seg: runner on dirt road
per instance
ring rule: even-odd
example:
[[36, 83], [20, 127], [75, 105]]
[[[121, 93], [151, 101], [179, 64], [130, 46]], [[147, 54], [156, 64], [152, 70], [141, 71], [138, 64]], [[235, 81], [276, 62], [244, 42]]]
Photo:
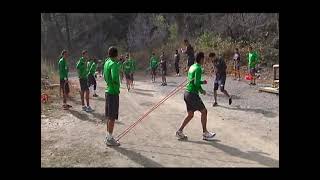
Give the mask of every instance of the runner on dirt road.
[[196, 111], [200, 111], [201, 113], [201, 120], [203, 131], [203, 140], [212, 140], [216, 134], [208, 131], [206, 126], [207, 122], [207, 110], [199, 95], [199, 92], [205, 95], [206, 91], [202, 89], [201, 84], [207, 84], [207, 80], [201, 81], [202, 71], [202, 65], [204, 61], [204, 54], [203, 52], [199, 52], [196, 56], [196, 63], [192, 65], [189, 69], [188, 74], [188, 79], [189, 83], [187, 84], [185, 93], [184, 94], [184, 100], [186, 104], [187, 110], [187, 115], [184, 120], [180, 127], [176, 133], [176, 136], [180, 139], [186, 139], [187, 137], [183, 132], [184, 127], [187, 125], [194, 116], [194, 112]]
[[215, 72], [215, 75], [216, 77], [214, 81], [214, 102], [212, 106], [214, 106], [218, 105], [217, 102], [217, 91], [220, 86], [221, 93], [222, 91], [229, 99], [229, 104], [230, 106], [232, 102], [232, 98], [224, 88], [225, 86], [226, 76], [226, 72], [227, 66], [223, 58], [221, 57], [216, 57], [216, 55], [215, 53], [211, 53], [210, 52], [209, 57], [213, 64], [212, 72]]
[[68, 52], [65, 50], [64, 49], [61, 53], [61, 57], [59, 61], [58, 62], [59, 71], [60, 81], [60, 89], [62, 90], [63, 94], [63, 109], [67, 110], [68, 108], [72, 107], [71, 105], [67, 104], [67, 98], [70, 91], [69, 87], [68, 78], [68, 66], [66, 60], [68, 56]]
[[[94, 110], [90, 107], [89, 102], [89, 96], [88, 79], [87, 67], [85, 63], [85, 62], [88, 58], [88, 52], [85, 50], [82, 51], [82, 56], [77, 63], [76, 66], [78, 73], [80, 85], [81, 92], [80, 90], [81, 99], [82, 109], [83, 110], [87, 112], [91, 112]], [[86, 96], [86, 102], [87, 106], [85, 106], [84, 100], [84, 96]]]
[[117, 48], [111, 46], [108, 50], [109, 59], [106, 62], [104, 66], [104, 78], [106, 82], [105, 96], [106, 101], [105, 106], [105, 115], [107, 119], [107, 129], [105, 141], [106, 145], [111, 146], [118, 146], [121, 144], [117, 141], [116, 141], [112, 135], [114, 127], [114, 123], [117, 118], [118, 120], [119, 108], [119, 95], [120, 91], [119, 70], [119, 66], [117, 58], [118, 56], [118, 52]]

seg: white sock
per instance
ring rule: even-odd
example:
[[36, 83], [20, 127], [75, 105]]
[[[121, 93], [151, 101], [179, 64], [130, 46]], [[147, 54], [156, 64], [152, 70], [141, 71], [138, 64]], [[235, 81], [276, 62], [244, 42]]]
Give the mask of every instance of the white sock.
[[112, 137], [112, 133], [111, 135], [108, 131], [106, 134], [107, 139], [111, 139]]

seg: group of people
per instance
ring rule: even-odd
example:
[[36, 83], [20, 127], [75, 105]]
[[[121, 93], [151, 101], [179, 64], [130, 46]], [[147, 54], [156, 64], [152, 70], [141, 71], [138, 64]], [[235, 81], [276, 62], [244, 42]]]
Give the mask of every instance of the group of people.
[[[114, 122], [118, 119], [119, 113], [119, 105], [120, 83], [125, 76], [128, 92], [133, 86], [133, 73], [136, 71], [135, 62], [128, 53], [125, 58], [121, 54], [118, 59], [118, 50], [115, 46], [108, 49], [108, 56], [105, 60], [102, 70], [103, 77], [106, 83], [105, 94], [105, 114], [107, 121], [107, 128], [105, 140], [106, 145], [111, 146], [119, 146], [120, 144], [113, 136]], [[206, 91], [202, 87], [203, 84], [207, 84], [207, 80], [203, 80], [204, 69], [203, 65], [205, 56], [203, 52], [199, 52], [195, 54], [193, 48], [187, 40], [184, 40], [186, 47], [180, 51], [187, 55], [187, 78], [188, 82], [184, 94], [184, 99], [186, 106], [187, 114], [178, 130], [176, 131], [176, 135], [179, 140], [188, 138], [182, 131], [194, 116], [195, 111], [201, 111], [201, 122], [203, 130], [203, 140], [212, 140], [216, 133], [208, 131], [206, 126], [207, 122], [207, 110], [198, 93], [205, 95]], [[81, 97], [82, 109], [87, 112], [93, 111], [89, 104], [89, 87], [94, 85], [94, 96], [96, 97], [96, 78], [95, 73], [97, 66], [96, 58], [90, 59], [85, 49], [76, 65], [78, 73], [81, 92]], [[209, 58], [213, 64], [212, 72], [214, 72], [216, 77], [214, 81], [214, 101], [213, 106], [217, 106], [217, 90], [220, 89], [229, 99], [229, 106], [232, 102], [232, 98], [225, 89], [226, 73], [227, 66], [223, 58], [211, 52]], [[67, 99], [69, 91], [68, 78], [68, 66], [67, 64], [68, 52], [63, 49], [59, 62], [60, 84], [63, 94], [63, 108], [67, 109], [73, 106], [67, 104]], [[167, 66], [164, 52], [160, 55], [160, 63], [153, 52], [150, 59], [150, 63], [152, 82], [155, 82], [156, 70], [160, 66], [162, 78], [162, 86], [167, 86], [166, 82]], [[250, 73], [254, 76], [256, 66], [258, 57], [250, 46], [248, 58]], [[233, 57], [234, 63], [235, 77], [240, 78], [240, 54], [237, 48]], [[177, 49], [174, 55], [176, 76], [180, 76], [179, 69], [179, 65], [180, 55]], [[256, 84], [254, 78], [250, 84]], [[84, 102], [84, 95], [86, 100], [86, 106]]]
[[[86, 50], [82, 51], [82, 55], [76, 65], [76, 70], [77, 68], [79, 78], [80, 86], [80, 90], [82, 109], [83, 110], [87, 112], [91, 112], [94, 110], [90, 107], [89, 98], [89, 89], [92, 85], [93, 86], [94, 94], [93, 92], [93, 97], [99, 97], [96, 93], [97, 84], [96, 81], [96, 75], [95, 73], [97, 69], [97, 60], [98, 59], [94, 58], [89, 59], [88, 53]], [[61, 53], [61, 57], [58, 62], [59, 71], [60, 79], [60, 89], [62, 90], [63, 96], [63, 109], [67, 110], [68, 109], [72, 107], [71, 105], [67, 104], [67, 98], [69, 95], [70, 89], [68, 81], [68, 62], [67, 64], [68, 53], [65, 49]], [[86, 100], [86, 105], [85, 103]]]

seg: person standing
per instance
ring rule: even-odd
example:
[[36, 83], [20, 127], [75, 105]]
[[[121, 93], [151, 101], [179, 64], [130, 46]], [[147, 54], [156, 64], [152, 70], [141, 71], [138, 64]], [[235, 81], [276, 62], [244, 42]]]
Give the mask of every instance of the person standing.
[[[85, 63], [85, 62], [88, 58], [88, 54], [87, 50], [83, 50], [82, 53], [82, 55], [76, 65], [76, 70], [77, 68], [79, 78], [80, 86], [80, 90], [82, 109], [83, 110], [87, 112], [91, 112], [94, 110], [90, 107], [89, 102], [89, 96], [88, 79], [87, 67]], [[87, 106], [85, 106], [84, 99], [84, 95], [85, 97]]]
[[167, 65], [166, 60], [164, 54], [164, 53], [163, 51], [160, 57], [160, 66], [161, 70], [162, 80], [161, 86], [165, 86], [167, 85], [166, 81], [166, 77]]
[[90, 66], [89, 64], [88, 73], [88, 88], [90, 88], [93, 84], [94, 92], [93, 97], [98, 97], [98, 95], [96, 93], [96, 88], [97, 84], [96, 81], [96, 77], [95, 73], [97, 68], [97, 60], [98, 59], [94, 58], [90, 61], [92, 61], [91, 64]]
[[104, 66], [104, 78], [106, 83], [105, 96], [106, 101], [105, 106], [105, 115], [107, 119], [107, 130], [105, 140], [106, 145], [109, 146], [119, 146], [120, 144], [119, 142], [115, 140], [112, 134], [113, 134], [115, 120], [118, 119], [119, 109], [119, 101], [120, 87], [119, 66], [117, 58], [118, 56], [118, 51], [116, 47], [111, 47], [108, 49], [108, 53], [109, 57]]
[[187, 67], [185, 71], [186, 73], [189, 70], [190, 66], [194, 64], [195, 59], [194, 54], [194, 50], [193, 48], [187, 39], [184, 40], [185, 47], [186, 45], [185, 49], [183, 49], [181, 48], [182, 53], [185, 53], [187, 56]]
[[152, 82], [155, 82], [156, 75], [156, 71], [159, 63], [156, 57], [154, 52], [153, 52], [151, 57], [150, 60], [150, 64], [151, 74]]
[[255, 81], [256, 79], [256, 66], [258, 62], [258, 54], [254, 51], [253, 50], [253, 49], [250, 45], [249, 49], [248, 58], [248, 68], [250, 72], [250, 74], [252, 77], [252, 78], [249, 85], [256, 85]]
[[176, 72], [176, 76], [180, 76], [179, 71], [179, 67], [180, 55], [177, 49], [174, 55], [175, 68]]
[[234, 69], [234, 73], [235, 77], [234, 80], [236, 80], [238, 76], [238, 81], [240, 81], [240, 55], [239, 50], [240, 49], [236, 48], [235, 51], [233, 58]]
[[58, 62], [59, 71], [60, 81], [60, 89], [62, 90], [63, 96], [63, 109], [66, 110], [73, 106], [67, 104], [67, 98], [70, 91], [69, 87], [68, 78], [68, 67], [67, 62], [68, 52], [65, 50], [64, 49], [61, 53], [61, 57]]

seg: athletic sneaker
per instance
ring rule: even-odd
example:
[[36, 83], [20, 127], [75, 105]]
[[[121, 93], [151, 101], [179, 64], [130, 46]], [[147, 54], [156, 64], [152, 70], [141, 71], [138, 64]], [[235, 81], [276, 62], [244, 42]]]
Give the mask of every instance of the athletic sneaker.
[[213, 140], [213, 139], [216, 134], [213, 132], [206, 132], [204, 133], [203, 134], [203, 140]]
[[73, 107], [71, 105], [67, 104], [65, 105], [69, 108]]
[[109, 146], [120, 146], [120, 145], [119, 141], [116, 141], [112, 136], [110, 139], [106, 138], [105, 141], [106, 145]]
[[239, 81], [242, 79], [238, 78], [238, 82]]
[[229, 100], [229, 105], [233, 104], [232, 103], [232, 97], [230, 97]]
[[186, 139], [187, 137], [188, 136], [184, 135], [182, 131], [177, 131], [176, 134], [176, 138], [177, 136], [179, 140], [182, 139]]
[[68, 106], [64, 104], [63, 106], [62, 106], [64, 110], [68, 110], [70, 108]]
[[86, 106], [82, 106], [82, 110], [85, 111], [87, 110], [87, 107]]
[[166, 86], [167, 84], [168, 83], [164, 83], [163, 86]]
[[89, 106], [86, 107], [86, 112], [92, 112], [94, 110]]
[[217, 106], [218, 105], [217, 102], [214, 102], [212, 106]]
[[98, 95], [97, 94], [93, 94], [93, 97], [98, 97]]

